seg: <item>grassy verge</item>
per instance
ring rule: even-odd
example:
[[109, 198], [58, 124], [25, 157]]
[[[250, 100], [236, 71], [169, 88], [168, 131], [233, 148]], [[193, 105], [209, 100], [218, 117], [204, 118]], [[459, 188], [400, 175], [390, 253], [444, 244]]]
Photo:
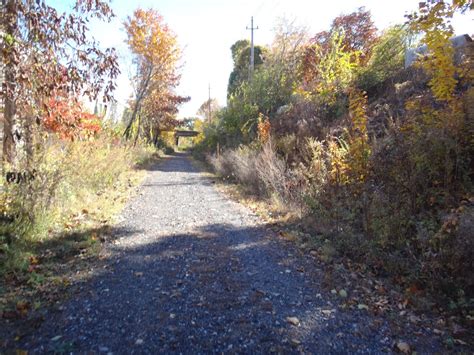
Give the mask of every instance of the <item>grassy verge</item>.
[[0, 270], [2, 281], [0, 292], [0, 312], [4, 319], [22, 319], [32, 311], [64, 297], [65, 291], [70, 285], [90, 277], [94, 272], [94, 263], [104, 257], [101, 245], [109, 238], [113, 237], [113, 226], [119, 213], [146, 175], [146, 168], [159, 157], [155, 149], [141, 144], [132, 146], [117, 139], [112, 135], [105, 133], [93, 141], [83, 142], [49, 142], [42, 155], [36, 158], [37, 173], [34, 180], [21, 184], [3, 184], [2, 193], [3, 206], [0, 230]]

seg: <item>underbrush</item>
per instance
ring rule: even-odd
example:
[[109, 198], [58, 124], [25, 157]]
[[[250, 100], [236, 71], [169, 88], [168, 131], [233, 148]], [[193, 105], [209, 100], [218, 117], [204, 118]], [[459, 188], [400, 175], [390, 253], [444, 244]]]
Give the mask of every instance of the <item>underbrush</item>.
[[[130, 188], [138, 183], [143, 173], [138, 171], [136, 167], [145, 166], [156, 153], [156, 149], [141, 143], [134, 145], [122, 141], [119, 136], [110, 131], [104, 131], [92, 140], [65, 141], [50, 136], [44, 143], [40, 153], [36, 154], [31, 165], [35, 167], [33, 178], [19, 183], [8, 183], [1, 181], [1, 198], [2, 203], [0, 233], [0, 271], [2, 276], [17, 279], [29, 279], [47, 245], [58, 238], [64, 241], [61, 251], [67, 249], [68, 241], [61, 236], [99, 228], [108, 224], [121, 207], [128, 197]], [[80, 249], [93, 246], [100, 236], [93, 232], [84, 234], [79, 243], [72, 243]]]
[[[247, 193], [265, 199], [272, 209], [289, 212], [315, 237], [311, 244], [329, 261], [344, 257], [364, 264], [376, 274], [392, 278], [396, 283], [417, 295], [430, 295], [445, 300], [451, 308], [468, 308], [474, 294], [473, 262], [474, 238], [474, 199], [472, 193], [472, 173], [470, 162], [472, 150], [469, 146], [462, 115], [457, 117], [459, 124], [449, 130], [438, 124], [428, 123], [414, 113], [408, 130], [406, 124], [395, 125], [386, 131], [384, 137], [370, 142], [358, 133], [348, 131], [338, 138], [329, 136], [324, 140], [308, 138], [298, 145], [291, 136], [277, 138], [264, 144], [257, 143], [223, 151], [218, 155], [208, 155], [207, 160], [218, 175], [243, 186]], [[444, 112], [438, 111], [435, 120], [443, 120]], [[449, 115], [452, 125], [456, 122], [453, 115]]]
[[218, 175], [226, 180], [237, 182], [244, 188], [247, 193], [256, 195], [271, 201], [275, 210], [280, 211], [286, 211], [292, 209], [299, 211], [302, 207], [302, 191], [301, 176], [288, 168], [284, 160], [277, 154], [271, 141], [262, 145], [242, 146], [234, 150], [225, 150], [221, 155], [207, 155], [206, 160], [213, 168]]

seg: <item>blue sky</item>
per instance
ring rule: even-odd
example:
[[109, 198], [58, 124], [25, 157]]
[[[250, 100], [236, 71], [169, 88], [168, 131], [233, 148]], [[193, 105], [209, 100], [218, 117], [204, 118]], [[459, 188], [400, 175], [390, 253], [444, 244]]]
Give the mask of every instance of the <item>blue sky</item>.
[[[385, 1], [381, 0], [337, 0], [329, 1], [307, 0], [123, 0], [112, 0], [111, 5], [117, 16], [111, 23], [92, 23], [90, 27], [92, 35], [104, 46], [116, 47], [120, 56], [120, 65], [122, 73], [119, 79], [116, 95], [117, 100], [124, 104], [131, 93], [129, 79], [131, 64], [131, 57], [124, 42], [126, 37], [122, 24], [125, 18], [133, 13], [137, 7], [154, 8], [162, 14], [166, 22], [177, 35], [181, 47], [183, 51], [181, 84], [178, 88], [178, 93], [185, 96], [191, 96], [191, 101], [181, 107], [179, 117], [195, 116], [197, 109], [207, 99], [209, 83], [211, 87], [211, 96], [217, 99], [221, 105], [225, 105], [227, 83], [232, 67], [230, 48], [233, 43], [240, 39], [249, 38], [250, 34], [246, 28], [250, 23], [250, 17], [254, 16], [255, 23], [259, 28], [255, 33], [255, 44], [269, 44], [272, 40], [274, 27], [280, 17], [295, 20], [297, 24], [307, 27], [311, 34], [328, 28], [333, 18], [342, 13], [349, 13], [364, 5], [371, 12], [376, 25], [380, 30], [392, 24], [403, 22], [405, 13], [414, 10], [419, 2], [414, 0]], [[454, 23], [456, 34], [468, 33], [472, 35], [473, 19], [472, 13], [455, 19]], [[74, 0], [52, 0], [48, 1], [60, 10], [65, 10]]]

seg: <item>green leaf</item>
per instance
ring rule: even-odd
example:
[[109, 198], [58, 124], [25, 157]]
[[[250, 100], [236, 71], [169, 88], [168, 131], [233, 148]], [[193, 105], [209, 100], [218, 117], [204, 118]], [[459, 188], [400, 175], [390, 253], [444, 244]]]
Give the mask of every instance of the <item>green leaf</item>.
[[14, 44], [15, 40], [13, 36], [10, 34], [5, 34], [4, 37], [5, 42], [10, 46]]

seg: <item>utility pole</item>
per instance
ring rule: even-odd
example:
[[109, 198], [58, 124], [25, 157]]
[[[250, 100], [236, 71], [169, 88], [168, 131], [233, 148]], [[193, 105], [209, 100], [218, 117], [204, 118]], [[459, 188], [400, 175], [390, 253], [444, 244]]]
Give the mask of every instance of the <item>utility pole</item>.
[[258, 29], [258, 25], [257, 27], [254, 27], [253, 19], [253, 15], [251, 18], [251, 24], [250, 28], [248, 27], [246, 27], [246, 29], [251, 31], [251, 47], [250, 56], [249, 75], [249, 80], [253, 80], [252, 79], [254, 68], [254, 30], [256, 30]]
[[208, 91], [208, 121], [211, 122], [211, 87], [209, 82]]

